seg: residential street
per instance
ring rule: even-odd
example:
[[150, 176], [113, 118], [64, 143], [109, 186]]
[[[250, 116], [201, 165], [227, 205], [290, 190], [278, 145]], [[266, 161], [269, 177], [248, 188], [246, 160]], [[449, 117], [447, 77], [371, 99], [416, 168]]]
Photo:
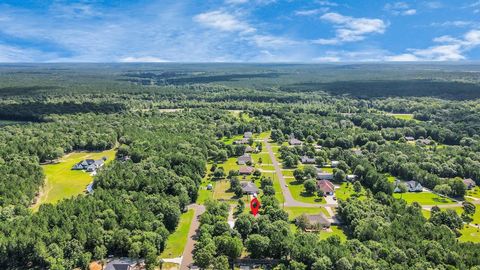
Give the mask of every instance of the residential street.
[[267, 138], [263, 140], [270, 157], [276, 173], [279, 180], [282, 191], [285, 201], [284, 205], [287, 207], [309, 207], [313, 208], [318, 207], [337, 207], [337, 203], [319, 204], [304, 203], [295, 200], [292, 195], [288, 187], [286, 186], [287, 184], [282, 172], [281, 167], [276, 158], [273, 151], [272, 147]]

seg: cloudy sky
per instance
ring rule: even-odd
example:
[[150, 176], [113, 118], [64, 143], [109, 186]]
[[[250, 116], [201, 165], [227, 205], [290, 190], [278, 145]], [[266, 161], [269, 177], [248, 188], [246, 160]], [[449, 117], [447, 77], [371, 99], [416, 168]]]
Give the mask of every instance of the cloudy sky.
[[88, 0], [81, 1], [51, 0], [0, 0], [0, 62], [232, 62], [319, 62], [366, 61], [480, 61], [480, 0], [397, 1], [321, 0], [300, 1], [296, 0], [164, 0], [153, 1], [107, 0], [102, 1]]

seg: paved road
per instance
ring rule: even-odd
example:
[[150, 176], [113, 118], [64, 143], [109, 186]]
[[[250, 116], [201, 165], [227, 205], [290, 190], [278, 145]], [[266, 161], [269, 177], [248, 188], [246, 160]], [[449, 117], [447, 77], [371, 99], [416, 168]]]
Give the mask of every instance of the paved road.
[[190, 265], [193, 263], [193, 251], [196, 240], [196, 234], [200, 224], [199, 221], [199, 216], [205, 212], [205, 208], [203, 205], [193, 204], [188, 207], [190, 209], [194, 209], [194, 215], [188, 234], [188, 239], [185, 247], [183, 252], [181, 265], [179, 270], [188, 270]]
[[337, 204], [315, 204], [300, 202], [295, 200], [291, 194], [290, 189], [285, 185], [288, 185], [283, 175], [282, 170], [275, 156], [271, 145], [268, 141], [268, 139], [264, 139], [264, 143], [268, 152], [276, 172], [285, 201], [284, 205], [288, 207], [309, 207], [313, 208], [320, 207], [337, 207]]

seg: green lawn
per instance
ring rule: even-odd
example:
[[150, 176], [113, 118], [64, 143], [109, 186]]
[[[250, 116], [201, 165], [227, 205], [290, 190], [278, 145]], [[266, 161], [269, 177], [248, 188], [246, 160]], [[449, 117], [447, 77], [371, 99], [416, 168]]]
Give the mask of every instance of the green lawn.
[[343, 242], [347, 240], [347, 237], [342, 228], [343, 227], [337, 226], [330, 226], [331, 232], [325, 231], [321, 231], [319, 234], [320, 239], [323, 240], [335, 235], [339, 236], [341, 241]]
[[467, 191], [466, 195], [469, 196], [473, 197], [478, 198], [480, 199], [480, 187], [475, 187], [475, 188], [471, 190], [467, 190]]
[[330, 215], [327, 210], [323, 207], [314, 208], [310, 207], [287, 207], [284, 209], [289, 215], [289, 219], [292, 221], [299, 216], [303, 214], [317, 214], [322, 213], [326, 215], [328, 217], [330, 217]]
[[169, 236], [166, 242], [164, 250], [160, 256], [160, 258], [174, 258], [182, 256], [184, 248], [186, 244], [188, 236], [190, 225], [194, 216], [194, 210], [190, 209], [185, 213], [182, 214], [178, 225], [174, 233]]
[[288, 187], [294, 199], [301, 202], [310, 203], [325, 203], [325, 201], [323, 197], [319, 198], [316, 194], [316, 193], [310, 195], [305, 193], [303, 184], [298, 183], [295, 179], [286, 179], [287, 183], [288, 183]]
[[413, 120], [414, 115], [412, 114], [388, 114], [391, 116], [398, 119], [407, 120]]
[[[340, 188], [335, 189], [335, 196], [339, 199], [345, 200], [352, 196], [352, 195], [356, 194], [354, 190], [353, 185], [352, 183], [345, 182], [340, 185]], [[360, 193], [359, 196], [364, 195], [364, 193]]]
[[259, 162], [259, 158], [263, 159], [262, 160], [262, 164], [272, 164], [272, 161], [270, 157], [268, 152], [259, 152], [261, 153], [253, 154], [252, 155], [253, 161], [258, 164]]
[[241, 140], [243, 138], [243, 134], [241, 135], [237, 135], [233, 136], [230, 138], [224, 137], [221, 141], [225, 143], [226, 144], [233, 144], [233, 142], [237, 140]]
[[115, 151], [114, 149], [101, 152], [74, 152], [66, 155], [59, 160], [59, 163], [55, 164], [41, 165], [46, 176], [44, 187], [42, 189], [41, 194], [35, 205], [31, 206], [34, 211], [38, 210], [41, 204], [48, 203], [56, 203], [62, 199], [71, 197], [83, 193], [86, 189], [87, 185], [92, 182], [93, 178], [90, 174], [84, 171], [72, 170], [71, 169], [75, 164], [85, 159], [100, 159], [105, 156], [107, 159], [107, 163], [111, 161], [115, 158]]
[[394, 183], [396, 179], [397, 178], [393, 176], [387, 173], [387, 174], [384, 175], [388, 178], [387, 179], [390, 183]]
[[405, 200], [406, 202], [410, 204], [410, 203], [417, 202], [422, 205], [434, 205], [447, 204], [456, 203], [450, 199], [442, 197], [438, 195], [428, 192], [408, 192], [402, 194], [398, 193], [394, 193], [393, 196], [396, 198], [401, 198]]
[[469, 242], [480, 243], [480, 229], [472, 226], [468, 226], [466, 225], [460, 232], [463, 234], [458, 238], [460, 242]]

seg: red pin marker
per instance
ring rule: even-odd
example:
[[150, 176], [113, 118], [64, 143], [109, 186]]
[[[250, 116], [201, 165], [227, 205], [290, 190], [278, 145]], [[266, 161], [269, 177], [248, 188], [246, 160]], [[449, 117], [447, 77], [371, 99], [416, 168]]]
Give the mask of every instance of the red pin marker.
[[256, 216], [257, 215], [261, 205], [257, 198], [253, 198], [250, 203], [251, 211], [254, 216]]

